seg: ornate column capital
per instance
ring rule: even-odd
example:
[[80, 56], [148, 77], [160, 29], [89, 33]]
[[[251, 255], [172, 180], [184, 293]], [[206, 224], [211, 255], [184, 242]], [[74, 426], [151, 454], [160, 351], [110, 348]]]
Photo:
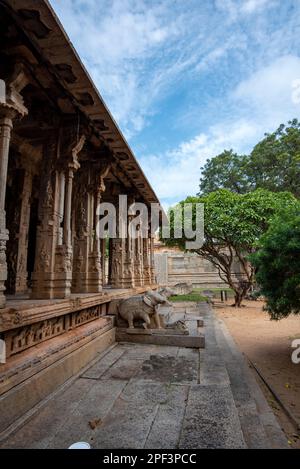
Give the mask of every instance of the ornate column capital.
[[27, 108], [25, 107], [23, 98], [20, 93], [25, 86], [29, 83], [29, 79], [24, 68], [23, 64], [16, 64], [13, 74], [8, 81], [1, 80], [0, 110], [0, 119], [8, 119], [13, 120], [16, 118], [22, 118], [28, 114]]

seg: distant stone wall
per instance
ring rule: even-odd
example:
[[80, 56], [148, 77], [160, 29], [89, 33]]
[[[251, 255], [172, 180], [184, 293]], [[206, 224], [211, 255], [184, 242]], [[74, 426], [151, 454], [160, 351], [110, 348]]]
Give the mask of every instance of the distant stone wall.
[[[183, 282], [191, 283], [196, 288], [215, 288], [224, 286], [225, 284], [220, 278], [217, 270], [212, 263], [195, 254], [180, 252], [164, 252], [160, 251], [155, 253], [155, 265], [157, 280], [159, 284], [167, 284], [171, 285]], [[235, 261], [233, 268], [234, 275], [237, 277], [241, 276], [239, 263]]]

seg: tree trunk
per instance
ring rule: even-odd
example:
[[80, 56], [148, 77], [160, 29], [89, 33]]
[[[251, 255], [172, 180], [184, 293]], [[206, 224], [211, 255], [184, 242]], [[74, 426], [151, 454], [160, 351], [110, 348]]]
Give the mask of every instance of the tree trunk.
[[235, 291], [235, 302], [233, 306], [238, 308], [239, 307], [241, 306], [242, 301], [244, 297], [244, 296], [241, 292]]

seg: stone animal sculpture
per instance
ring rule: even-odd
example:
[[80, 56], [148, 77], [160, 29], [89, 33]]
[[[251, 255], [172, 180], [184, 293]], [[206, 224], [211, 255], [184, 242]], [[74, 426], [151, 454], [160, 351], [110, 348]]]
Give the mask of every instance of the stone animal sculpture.
[[143, 326], [146, 330], [149, 326], [151, 321], [151, 316], [155, 317], [154, 318], [155, 322], [157, 328], [161, 328], [161, 326], [157, 306], [161, 304], [172, 306], [166, 297], [154, 291], [150, 290], [144, 294], [131, 297], [120, 301], [118, 305], [118, 311], [120, 316], [128, 322], [128, 328], [134, 328], [134, 320], [140, 319], [143, 320]]
[[192, 293], [193, 289], [193, 285], [191, 283], [187, 283], [183, 282], [182, 283], [178, 283], [172, 286], [172, 288], [176, 293], [178, 295], [183, 295]]
[[171, 296], [176, 296], [178, 294], [174, 289], [167, 287], [162, 287], [158, 289], [158, 293], [161, 295], [167, 297], [165, 298], [169, 298]]

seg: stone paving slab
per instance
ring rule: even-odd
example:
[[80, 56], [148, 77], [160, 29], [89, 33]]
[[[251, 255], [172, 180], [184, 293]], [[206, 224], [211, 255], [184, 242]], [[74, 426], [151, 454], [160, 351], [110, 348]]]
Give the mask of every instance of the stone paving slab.
[[192, 359], [185, 356], [179, 356], [175, 357], [171, 356], [165, 356], [157, 354], [150, 356], [149, 359], [144, 361], [140, 371], [139, 372], [136, 377], [137, 380], [152, 381], [171, 383], [179, 383], [183, 384], [196, 383], [198, 382], [199, 364], [199, 357], [193, 356]]
[[[73, 442], [80, 441], [87, 441], [92, 445], [95, 431], [91, 427], [89, 422], [93, 423], [97, 421], [101, 424], [110, 412], [119, 396], [126, 385], [126, 381], [120, 380], [111, 380], [108, 387], [106, 382], [100, 380], [95, 382], [76, 408], [69, 416], [57, 432], [48, 439], [47, 448], [68, 448]], [[81, 378], [80, 381], [90, 381]]]
[[118, 361], [125, 352], [122, 348], [115, 347], [111, 352], [107, 354], [93, 366], [86, 371], [85, 372], [85, 373], [81, 376], [85, 378], [98, 379], [113, 365]]

